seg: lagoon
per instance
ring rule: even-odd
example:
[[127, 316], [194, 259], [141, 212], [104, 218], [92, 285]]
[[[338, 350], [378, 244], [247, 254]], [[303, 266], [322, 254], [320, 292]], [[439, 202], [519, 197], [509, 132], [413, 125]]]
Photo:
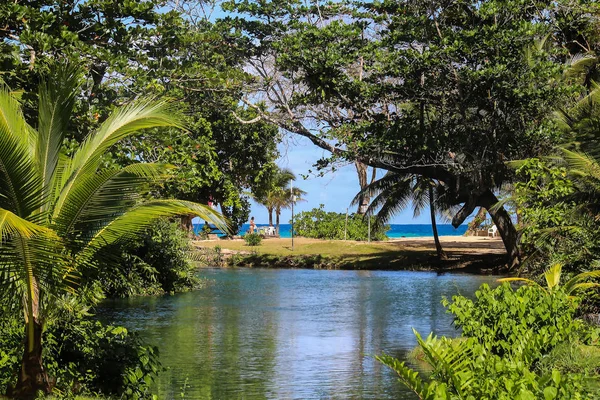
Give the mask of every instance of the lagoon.
[[138, 298], [106, 301], [98, 311], [100, 319], [136, 330], [150, 343], [159, 347], [162, 364], [168, 369], [161, 374], [156, 389], [160, 399], [200, 399], [414, 399], [412, 393], [399, 383], [391, 371], [373, 359], [373, 355], [385, 352], [404, 359], [416, 343], [412, 327], [426, 336], [431, 330], [440, 335], [457, 335], [452, 320], [440, 303], [442, 296], [451, 296], [458, 293], [471, 296], [482, 283], [495, 285], [496, 277], [422, 272], [394, 271], [269, 270], [265, 269], [205, 269], [199, 274], [208, 280], [208, 286], [202, 290], [170, 296]]

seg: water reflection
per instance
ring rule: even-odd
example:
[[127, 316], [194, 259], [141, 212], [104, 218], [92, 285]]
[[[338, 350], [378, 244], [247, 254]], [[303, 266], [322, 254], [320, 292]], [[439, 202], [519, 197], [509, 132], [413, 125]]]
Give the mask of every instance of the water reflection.
[[482, 282], [494, 283], [495, 278], [463, 275], [441, 275], [417, 272], [368, 271], [257, 270], [206, 270], [201, 274], [214, 282], [205, 290], [173, 296], [107, 302], [99, 313], [102, 319], [138, 330], [150, 342], [160, 347], [162, 363], [169, 369], [161, 375], [157, 388], [160, 400], [180, 398], [183, 390], [187, 399], [313, 399], [317, 398], [408, 399], [415, 398], [396, 379], [392, 373], [371, 357], [383, 351], [402, 358], [416, 343], [412, 331], [413, 326], [423, 334], [456, 334], [449, 316], [440, 304], [441, 297], [460, 293], [471, 295]]

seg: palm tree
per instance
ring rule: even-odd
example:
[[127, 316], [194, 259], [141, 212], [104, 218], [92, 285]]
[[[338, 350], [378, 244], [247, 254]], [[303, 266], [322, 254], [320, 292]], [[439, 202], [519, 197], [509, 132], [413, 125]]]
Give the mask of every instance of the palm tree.
[[63, 144], [80, 82], [78, 69], [64, 66], [39, 88], [37, 127], [30, 126], [25, 119], [19, 102], [5, 86], [0, 89], [0, 299], [24, 316], [25, 337], [22, 364], [13, 396], [20, 398], [32, 398], [39, 391], [48, 392], [50, 388], [42, 359], [42, 334], [45, 317], [59, 295], [76, 290], [80, 268], [93, 266], [95, 254], [103, 247], [129, 239], [150, 226], [156, 218], [192, 213], [225, 228], [222, 218], [206, 206], [184, 201], [145, 199], [150, 182], [166, 177], [168, 166], [139, 163], [125, 167], [115, 166], [103, 168], [103, 157], [111, 146], [145, 128], [166, 126], [181, 127], [181, 119], [166, 102], [141, 100], [119, 108], [69, 154]]
[[[447, 259], [439, 238], [436, 220], [436, 214], [441, 214], [441, 210], [447, 210], [451, 207], [444, 203], [444, 187], [434, 180], [420, 176], [409, 174], [400, 174], [388, 171], [384, 177], [368, 185], [362, 190], [377, 194], [367, 209], [367, 215], [373, 215], [378, 209], [376, 223], [381, 225], [387, 223], [392, 217], [406, 208], [412, 203], [413, 207], [413, 216], [417, 218], [425, 207], [429, 205], [432, 227], [437, 254], [440, 259]], [[360, 199], [361, 192], [353, 200], [354, 204]]]
[[281, 168], [277, 167], [271, 175], [267, 182], [266, 188], [254, 196], [255, 200], [267, 208], [269, 216], [269, 225], [273, 227], [273, 214], [275, 211], [276, 221], [275, 225], [277, 234], [279, 234], [280, 216], [282, 209], [289, 208], [291, 205], [292, 194], [298, 197], [296, 201], [302, 201], [301, 197], [307, 193], [298, 188], [293, 188], [293, 194], [290, 190], [289, 186], [290, 182], [296, 180], [295, 174], [290, 170], [286, 168]]
[[279, 234], [280, 218], [281, 210], [291, 208], [292, 204], [299, 201], [304, 201], [302, 196], [306, 195], [306, 192], [296, 187], [289, 187], [289, 186], [276, 191], [273, 195], [273, 201], [275, 206], [276, 222], [276, 233]]
[[273, 226], [273, 213], [276, 208], [277, 199], [279, 195], [279, 192], [283, 191], [288, 184], [290, 180], [295, 180], [296, 178], [292, 171], [286, 168], [282, 168], [276, 167], [267, 180], [265, 189], [261, 190], [257, 195], [254, 195], [255, 200], [267, 208], [269, 216], [269, 225]]

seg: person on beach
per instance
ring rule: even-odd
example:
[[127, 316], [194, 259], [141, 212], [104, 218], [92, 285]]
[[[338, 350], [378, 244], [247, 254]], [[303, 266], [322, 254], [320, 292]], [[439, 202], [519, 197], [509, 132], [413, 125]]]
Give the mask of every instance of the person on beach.
[[249, 232], [250, 234], [254, 233], [256, 226], [255, 222], [254, 221], [254, 217], [251, 217], [250, 223], [250, 227]]

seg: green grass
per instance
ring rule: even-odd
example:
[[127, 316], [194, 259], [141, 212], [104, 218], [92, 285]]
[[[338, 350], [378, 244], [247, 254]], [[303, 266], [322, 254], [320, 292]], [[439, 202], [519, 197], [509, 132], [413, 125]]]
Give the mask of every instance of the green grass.
[[258, 246], [249, 246], [242, 240], [201, 241], [196, 243], [197, 247], [212, 248], [218, 246], [222, 249], [243, 254], [235, 257], [237, 266], [260, 266], [282, 268], [288, 267], [301, 268], [348, 269], [427, 269], [452, 268], [465, 262], [483, 261], [484, 267], [488, 267], [494, 264], [490, 259], [490, 255], [497, 258], [496, 254], [473, 254], [473, 244], [462, 242], [458, 239], [453, 239], [445, 248], [446, 253], [450, 256], [452, 260], [441, 262], [437, 259], [433, 239], [400, 241], [392, 242], [365, 242], [334, 240], [323, 240], [303, 238], [295, 238], [293, 249], [291, 239], [266, 239]]
[[[263, 240], [259, 246], [247, 246], [245, 242], [240, 240], [226, 241], [201, 242], [202, 247], [211, 247], [220, 246], [221, 248], [239, 251], [255, 252], [259, 254], [267, 254], [280, 256], [297, 255], [325, 255], [333, 257], [381, 255], [393, 251], [401, 251], [403, 247], [395, 243], [385, 242], [377, 242], [335, 241], [320, 240], [301, 238], [294, 239], [295, 245], [292, 251], [291, 239], [269, 239]], [[430, 253], [432, 249], [427, 247], [412, 248], [411, 251]]]

